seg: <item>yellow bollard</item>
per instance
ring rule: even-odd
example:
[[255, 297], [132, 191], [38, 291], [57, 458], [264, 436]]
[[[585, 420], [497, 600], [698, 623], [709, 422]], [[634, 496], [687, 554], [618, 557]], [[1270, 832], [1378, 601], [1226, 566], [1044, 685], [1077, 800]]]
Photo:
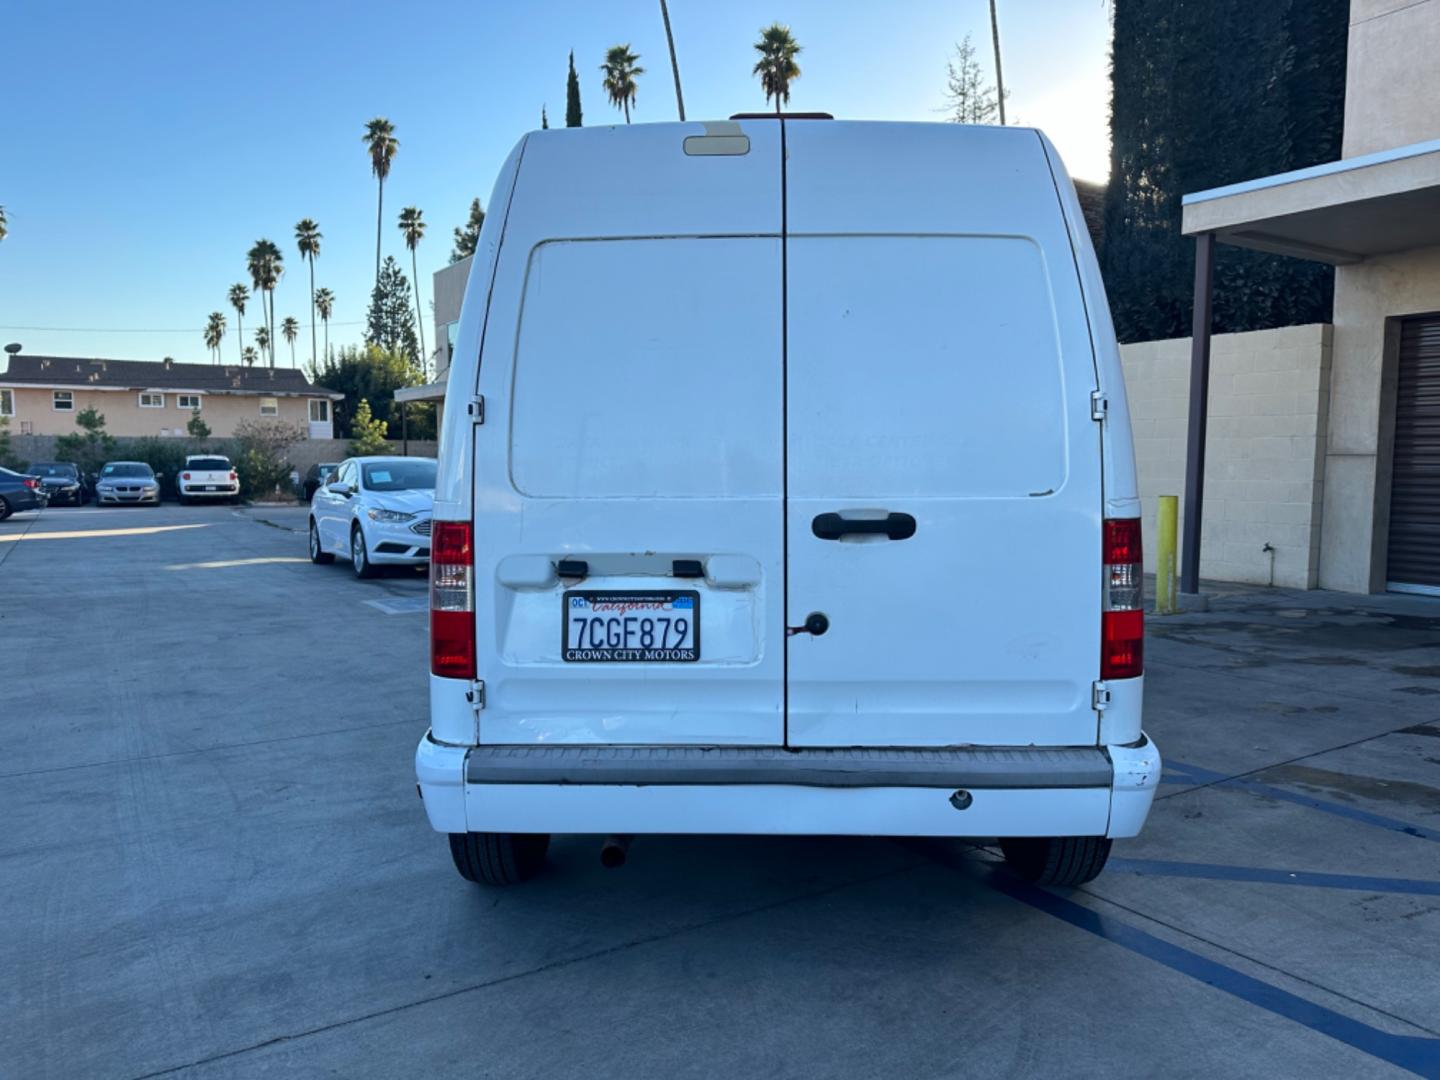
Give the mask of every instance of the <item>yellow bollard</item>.
[[1158, 614], [1174, 614], [1177, 609], [1176, 576], [1177, 561], [1176, 557], [1177, 541], [1178, 497], [1173, 495], [1160, 495], [1158, 499], [1157, 526], [1156, 609]]

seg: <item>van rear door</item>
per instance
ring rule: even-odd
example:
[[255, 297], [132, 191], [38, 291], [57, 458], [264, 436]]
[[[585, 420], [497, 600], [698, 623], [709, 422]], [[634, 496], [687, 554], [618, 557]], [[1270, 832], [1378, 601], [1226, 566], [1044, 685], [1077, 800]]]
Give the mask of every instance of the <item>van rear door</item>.
[[1098, 741], [1091, 689], [1100, 665], [1101, 436], [1089, 400], [1096, 381], [1088, 326], [1058, 196], [1041, 142], [1035, 132], [935, 125], [855, 125], [839, 122], [787, 122], [787, 352], [788, 744], [796, 746], [1084, 745]]
[[589, 129], [531, 134], [523, 149], [495, 272], [476, 390], [484, 399], [484, 422], [474, 427], [475, 585], [478, 675], [486, 684], [478, 736], [483, 743], [780, 745], [783, 741], [782, 270], [779, 126], [771, 122]]

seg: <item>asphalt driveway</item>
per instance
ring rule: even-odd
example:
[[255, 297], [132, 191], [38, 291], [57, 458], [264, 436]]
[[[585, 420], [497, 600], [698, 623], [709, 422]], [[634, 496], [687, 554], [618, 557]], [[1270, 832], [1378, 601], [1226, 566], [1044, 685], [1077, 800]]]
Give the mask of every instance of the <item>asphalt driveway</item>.
[[1217, 595], [1211, 612], [1150, 622], [1146, 720], [1170, 767], [1145, 835], [1118, 845], [1109, 871], [1083, 890], [1038, 890], [1009, 877], [982, 846], [869, 839], [639, 838], [623, 871], [603, 871], [592, 840], [558, 838], [546, 874], [518, 890], [482, 892], [457, 878], [415, 795], [411, 753], [426, 724], [424, 577], [404, 570], [368, 582], [306, 560], [303, 508], [53, 509], [0, 523], [0, 1077], [283, 1076], [1223, 1076], [1440, 1075], [1440, 600], [1235, 589]]

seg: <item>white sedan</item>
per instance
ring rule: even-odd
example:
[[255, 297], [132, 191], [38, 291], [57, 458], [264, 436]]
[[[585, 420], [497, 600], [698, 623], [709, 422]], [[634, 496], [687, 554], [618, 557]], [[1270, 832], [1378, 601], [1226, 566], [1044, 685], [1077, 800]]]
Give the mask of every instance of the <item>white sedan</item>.
[[309, 550], [312, 563], [331, 563], [337, 555], [348, 558], [357, 577], [370, 577], [379, 565], [425, 565], [429, 561], [436, 465], [434, 458], [406, 457], [357, 457], [344, 460], [328, 482], [317, 489], [311, 503], [309, 527]]

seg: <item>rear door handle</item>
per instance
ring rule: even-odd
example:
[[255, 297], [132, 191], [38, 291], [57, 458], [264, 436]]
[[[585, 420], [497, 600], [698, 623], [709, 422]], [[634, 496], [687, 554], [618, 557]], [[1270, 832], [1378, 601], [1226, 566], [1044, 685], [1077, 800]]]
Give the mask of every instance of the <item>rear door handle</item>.
[[839, 540], [848, 535], [882, 535], [892, 540], [902, 540], [913, 536], [916, 530], [916, 522], [913, 516], [905, 513], [892, 512], [883, 517], [871, 518], [846, 518], [836, 512], [818, 514], [812, 521], [812, 531], [817, 538], [828, 540]]

